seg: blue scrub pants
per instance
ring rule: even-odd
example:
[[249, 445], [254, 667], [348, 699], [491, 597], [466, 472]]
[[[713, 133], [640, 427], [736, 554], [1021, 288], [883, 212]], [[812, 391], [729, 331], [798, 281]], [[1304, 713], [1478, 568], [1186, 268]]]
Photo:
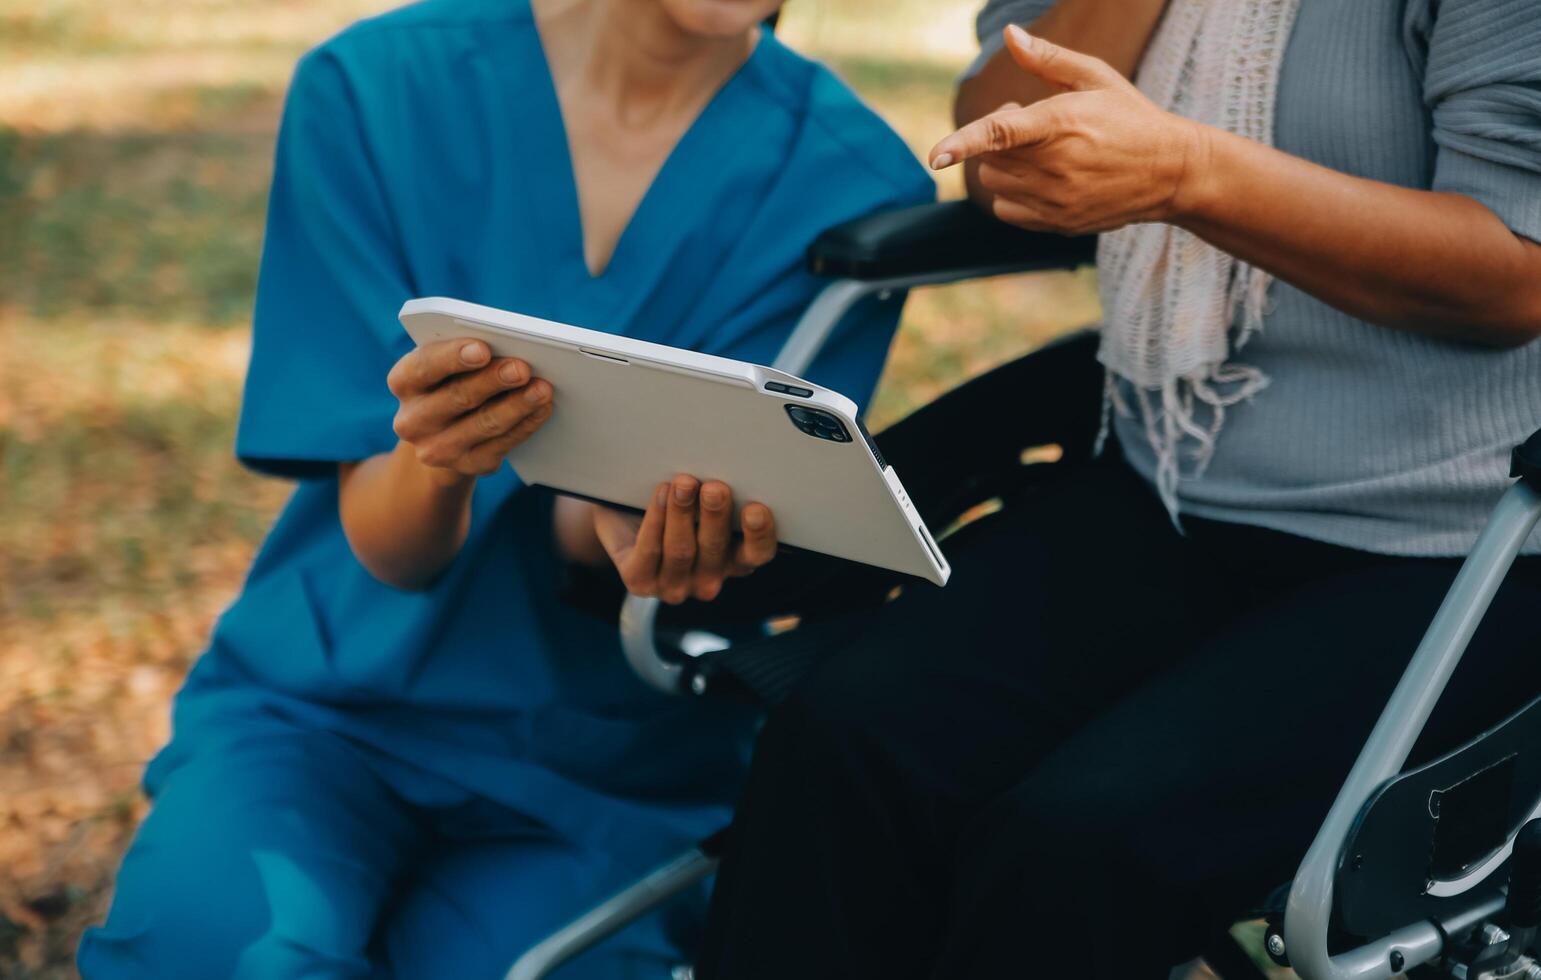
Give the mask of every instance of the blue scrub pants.
[[[519, 954], [637, 873], [575, 847], [508, 809], [471, 797], [425, 805], [405, 797], [358, 748], [331, 734], [280, 729], [201, 751], [166, 777], [122, 866], [108, 921], [84, 936], [78, 962], [85, 980], [108, 978], [215, 978], [500, 977]], [[629, 928], [555, 974], [565, 980], [665, 977], [698, 927], [702, 902], [686, 902]]]

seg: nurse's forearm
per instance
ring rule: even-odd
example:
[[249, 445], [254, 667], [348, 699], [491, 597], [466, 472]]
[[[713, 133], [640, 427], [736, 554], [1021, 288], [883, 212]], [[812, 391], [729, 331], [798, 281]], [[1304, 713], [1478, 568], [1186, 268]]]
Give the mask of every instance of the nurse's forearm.
[[[1097, 56], [1128, 77], [1132, 77], [1168, 0], [1062, 0], [1027, 27], [1031, 33], [1072, 49]], [[955, 124], [961, 126], [992, 112], [1008, 101], [1026, 105], [1056, 94], [1057, 90], [1041, 79], [1026, 74], [1019, 69], [1004, 48], [993, 56], [979, 73], [959, 84], [954, 103]], [[993, 195], [977, 183], [977, 161], [969, 161], [965, 166], [965, 179], [970, 198], [986, 206]]]
[[553, 531], [558, 553], [571, 562], [596, 567], [608, 567], [611, 563], [599, 539], [594, 526], [595, 505], [586, 501], [557, 494], [553, 507]]
[[424, 589], [452, 562], [467, 538], [475, 478], [421, 463], [411, 445], [400, 443], [395, 450], [359, 462], [339, 465], [339, 509], [344, 532], [356, 557], [374, 577], [401, 589]]

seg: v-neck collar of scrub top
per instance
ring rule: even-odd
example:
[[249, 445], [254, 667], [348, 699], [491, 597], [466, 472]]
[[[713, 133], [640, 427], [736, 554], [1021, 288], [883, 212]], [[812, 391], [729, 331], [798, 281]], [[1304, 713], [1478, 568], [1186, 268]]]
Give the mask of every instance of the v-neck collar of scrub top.
[[721, 86], [666, 157], [623, 229], [605, 269], [595, 277], [586, 262], [578, 192], [564, 119], [540, 34], [528, 0], [521, 0], [522, 13], [528, 18], [530, 57], [519, 59], [528, 77], [526, 91], [544, 104], [544, 110], [529, 114], [536, 128], [527, 144], [535, 150], [528, 161], [531, 171], [525, 183], [540, 227], [547, 229], [566, 292], [570, 290], [585, 297], [580, 304], [589, 317], [604, 317], [606, 321], [583, 324], [594, 328], [629, 333], [635, 305], [647, 296], [646, 284], [654, 283], [696, 222], [711, 221], [709, 198], [694, 189], [713, 186], [711, 175], [729, 168], [734, 155], [746, 149], [747, 141], [721, 138], [740, 118], [753, 111], [755, 96], [752, 90], [779, 43], [764, 29], [750, 56]]

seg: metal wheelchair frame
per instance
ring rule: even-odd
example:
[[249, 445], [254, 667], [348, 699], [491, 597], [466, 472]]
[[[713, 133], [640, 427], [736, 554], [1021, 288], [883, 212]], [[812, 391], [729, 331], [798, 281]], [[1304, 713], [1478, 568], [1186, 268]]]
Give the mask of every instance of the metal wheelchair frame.
[[[1517, 481], [1504, 494], [1458, 574], [1364, 746], [1296, 874], [1286, 905], [1284, 935], [1291, 963], [1304, 980], [1383, 980], [1441, 957], [1448, 938], [1500, 913], [1505, 904], [1502, 898], [1491, 899], [1446, 922], [1417, 922], [1378, 940], [1333, 956], [1328, 950], [1335, 877], [1352, 824], [1377, 787], [1399, 773], [1507, 572], [1541, 517], [1541, 495], [1528, 476]], [[1468, 890], [1491, 876], [1507, 858], [1514, 843], [1512, 837], [1503, 849], [1461, 880], [1460, 892]], [[1541, 807], [1530, 815], [1541, 818]]]

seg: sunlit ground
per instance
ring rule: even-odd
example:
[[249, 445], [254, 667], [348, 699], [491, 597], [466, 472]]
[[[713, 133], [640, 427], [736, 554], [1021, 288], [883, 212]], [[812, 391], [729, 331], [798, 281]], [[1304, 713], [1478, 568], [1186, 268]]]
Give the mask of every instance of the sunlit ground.
[[[300, 52], [350, 21], [391, 5], [370, 0], [144, 0], [129, 4], [68, 0], [5, 0], [0, 5], [0, 978], [66, 977], [80, 929], [104, 913], [116, 862], [144, 808], [136, 783], [143, 764], [168, 735], [168, 702], [219, 611], [234, 595], [255, 546], [289, 489], [239, 470], [230, 453], [248, 332], [273, 134], [288, 73]], [[921, 153], [948, 128], [950, 82], [972, 53], [972, 2], [953, 0], [792, 0], [780, 34], [800, 50], [828, 58]], [[870, 415], [881, 426], [968, 377], [1097, 316], [1093, 281], [1086, 273], [1040, 276], [928, 291], [913, 298]]]

